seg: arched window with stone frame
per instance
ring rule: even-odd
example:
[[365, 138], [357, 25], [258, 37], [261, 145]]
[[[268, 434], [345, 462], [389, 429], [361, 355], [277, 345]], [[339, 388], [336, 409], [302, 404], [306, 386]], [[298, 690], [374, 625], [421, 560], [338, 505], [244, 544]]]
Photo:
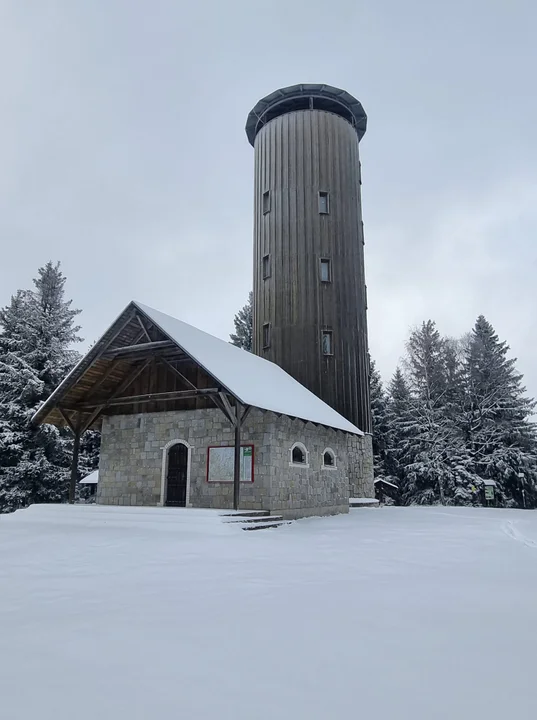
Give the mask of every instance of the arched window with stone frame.
[[295, 442], [290, 449], [290, 458], [289, 465], [295, 467], [309, 467], [309, 453], [307, 449], [303, 443], [299, 442]]
[[328, 447], [323, 450], [322, 456], [322, 461], [321, 465], [323, 469], [336, 469], [336, 453], [330, 448]]

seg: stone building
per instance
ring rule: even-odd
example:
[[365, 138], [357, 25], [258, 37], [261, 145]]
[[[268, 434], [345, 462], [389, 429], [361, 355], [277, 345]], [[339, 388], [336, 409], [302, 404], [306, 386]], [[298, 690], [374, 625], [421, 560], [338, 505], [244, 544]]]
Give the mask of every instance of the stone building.
[[131, 303], [34, 416], [34, 421], [70, 427], [75, 436], [70, 497], [74, 501], [78, 447], [81, 434], [90, 427], [101, 428], [102, 439], [97, 502], [107, 504], [188, 506], [270, 511], [288, 517], [348, 512], [349, 498], [374, 497], [365, 276], [359, 143], [365, 132], [367, 119], [361, 103], [344, 91], [327, 85], [299, 85], [280, 89], [259, 101], [248, 116], [246, 134], [255, 151], [253, 354], [243, 351], [167, 315], [135, 302]]
[[176, 319], [133, 301], [36, 413], [35, 421], [69, 426], [77, 439], [88, 427], [100, 427], [102, 435], [97, 503], [117, 505], [159, 505], [267, 510], [287, 518], [348, 512], [350, 496], [373, 496], [371, 439], [275, 364], [229, 344]]

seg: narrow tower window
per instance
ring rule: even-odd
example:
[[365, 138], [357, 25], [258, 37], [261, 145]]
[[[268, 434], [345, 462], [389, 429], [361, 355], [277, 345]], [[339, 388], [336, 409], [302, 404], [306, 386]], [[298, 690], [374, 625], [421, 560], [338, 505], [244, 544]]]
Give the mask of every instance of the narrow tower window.
[[268, 190], [263, 193], [262, 203], [263, 213], [264, 214], [266, 214], [270, 212], [270, 191]]
[[331, 263], [330, 259], [326, 258], [321, 258], [320, 263], [320, 277], [321, 281], [326, 283], [331, 282], [332, 278], [331, 273]]
[[322, 351], [325, 356], [333, 355], [333, 336], [332, 331], [322, 330]]
[[319, 214], [329, 214], [329, 193], [321, 191], [319, 194], [318, 202], [319, 210]]
[[265, 349], [270, 347], [270, 323], [265, 323], [263, 326], [263, 348]]
[[268, 254], [264, 256], [263, 257], [262, 263], [263, 279], [265, 279], [270, 278], [271, 274], [270, 255]]

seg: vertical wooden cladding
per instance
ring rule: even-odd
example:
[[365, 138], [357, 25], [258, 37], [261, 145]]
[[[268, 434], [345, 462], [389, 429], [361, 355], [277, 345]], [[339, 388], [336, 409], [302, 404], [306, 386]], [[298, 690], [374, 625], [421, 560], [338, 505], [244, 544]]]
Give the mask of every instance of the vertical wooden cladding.
[[[260, 130], [255, 141], [254, 297], [254, 352], [276, 363], [344, 416], [366, 432], [371, 432], [363, 238], [361, 210], [358, 136], [351, 124], [335, 114], [319, 110], [303, 110], [288, 113], [273, 119]], [[323, 329], [333, 332], [333, 356], [325, 357], [322, 352], [321, 335]], [[331, 282], [320, 282], [320, 258], [331, 259]], [[329, 192], [329, 214], [319, 213], [319, 192]], [[263, 348], [263, 326], [269, 323], [271, 330], [270, 347]], [[263, 278], [263, 258], [270, 254], [271, 272], [269, 277]], [[263, 195], [270, 191], [270, 212], [264, 212]]]

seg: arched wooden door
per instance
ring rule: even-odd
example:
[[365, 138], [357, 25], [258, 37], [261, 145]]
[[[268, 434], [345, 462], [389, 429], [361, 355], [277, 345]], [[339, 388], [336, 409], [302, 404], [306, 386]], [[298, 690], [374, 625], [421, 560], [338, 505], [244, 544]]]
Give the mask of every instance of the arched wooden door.
[[181, 443], [177, 443], [168, 450], [167, 477], [166, 490], [166, 506], [186, 507], [187, 478], [188, 464], [188, 447]]

